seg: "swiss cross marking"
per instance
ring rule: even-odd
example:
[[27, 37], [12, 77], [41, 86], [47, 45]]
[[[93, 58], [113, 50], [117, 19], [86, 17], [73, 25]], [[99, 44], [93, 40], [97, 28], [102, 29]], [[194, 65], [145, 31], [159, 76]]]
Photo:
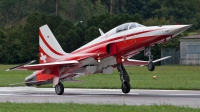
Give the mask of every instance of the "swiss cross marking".
[[41, 54], [40, 60], [42, 60], [45, 64], [46, 62], [46, 57], [47, 59], [46, 55], [43, 55], [43, 53], [39, 53]]

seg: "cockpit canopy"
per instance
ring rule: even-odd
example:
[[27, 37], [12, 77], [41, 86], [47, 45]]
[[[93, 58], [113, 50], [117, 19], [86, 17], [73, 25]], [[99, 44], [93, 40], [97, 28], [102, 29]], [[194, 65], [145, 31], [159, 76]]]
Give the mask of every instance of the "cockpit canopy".
[[132, 29], [138, 27], [145, 27], [145, 26], [135, 22], [131, 22], [133, 23], [126, 23], [121, 25], [116, 28], [116, 32], [120, 32], [125, 30]]

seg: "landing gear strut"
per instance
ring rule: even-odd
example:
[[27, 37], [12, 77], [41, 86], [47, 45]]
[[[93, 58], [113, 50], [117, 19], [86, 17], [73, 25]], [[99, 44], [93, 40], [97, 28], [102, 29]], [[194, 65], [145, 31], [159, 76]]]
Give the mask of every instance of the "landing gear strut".
[[147, 48], [146, 46], [144, 52], [145, 56], [149, 57], [148, 69], [149, 71], [153, 71], [155, 69], [155, 65], [152, 60], [153, 60], [153, 55], [151, 55], [151, 50], [149, 46]]
[[116, 66], [118, 70], [120, 73], [120, 79], [122, 83], [122, 84], [121, 88], [123, 93], [129, 93], [130, 91], [130, 82], [129, 84], [130, 80], [129, 76], [126, 70], [123, 65], [124, 64], [119, 63], [121, 64], [116, 64]]
[[58, 95], [62, 95], [64, 92], [64, 87], [62, 83], [60, 81], [55, 87], [55, 91], [57, 94]]

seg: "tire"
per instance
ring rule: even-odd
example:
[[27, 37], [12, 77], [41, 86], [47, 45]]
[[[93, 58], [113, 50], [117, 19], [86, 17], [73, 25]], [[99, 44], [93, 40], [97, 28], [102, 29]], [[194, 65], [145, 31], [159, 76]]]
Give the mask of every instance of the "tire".
[[130, 83], [128, 82], [123, 82], [121, 88], [123, 93], [129, 93], [130, 91]]
[[58, 83], [55, 87], [55, 91], [57, 95], [62, 95], [64, 92], [64, 87], [62, 83]]
[[155, 65], [151, 60], [148, 65], [148, 70], [150, 71], [154, 71], [155, 67]]

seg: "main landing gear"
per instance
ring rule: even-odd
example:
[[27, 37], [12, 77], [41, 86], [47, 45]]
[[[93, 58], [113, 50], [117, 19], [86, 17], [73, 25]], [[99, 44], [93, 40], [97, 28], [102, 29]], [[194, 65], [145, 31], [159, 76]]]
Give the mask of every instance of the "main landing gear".
[[149, 46], [147, 47], [145, 47], [144, 51], [144, 55], [148, 57], [149, 57], [148, 70], [150, 71], [154, 71], [155, 67], [155, 65], [153, 61], [152, 62], [153, 58], [153, 55], [151, 55], [151, 50]]
[[64, 92], [64, 87], [62, 83], [60, 81], [55, 87], [55, 91], [57, 95], [62, 95]]
[[129, 74], [128, 76], [128, 74], [123, 65], [124, 64], [119, 63], [121, 64], [116, 64], [116, 66], [118, 70], [120, 73], [120, 81], [121, 79], [122, 84], [121, 88], [123, 93], [129, 93], [130, 91], [130, 87], [131, 89], [130, 85], [129, 81], [130, 82]]

